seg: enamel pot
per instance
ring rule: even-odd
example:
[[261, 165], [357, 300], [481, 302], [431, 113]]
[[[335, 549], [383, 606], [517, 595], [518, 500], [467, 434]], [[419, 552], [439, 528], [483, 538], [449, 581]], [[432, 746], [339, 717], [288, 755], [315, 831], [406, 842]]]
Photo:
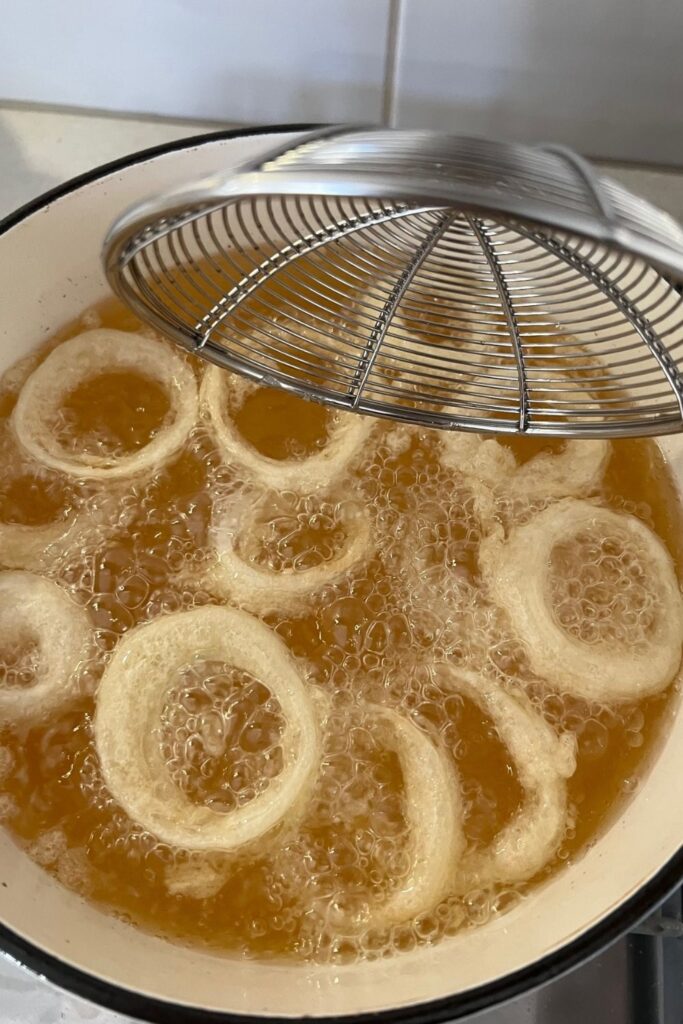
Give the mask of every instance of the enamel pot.
[[[308, 1017], [330, 1020], [344, 1016], [380, 1024], [447, 1021], [463, 1017], [543, 983], [581, 962], [631, 927], [680, 882], [683, 871], [683, 817], [678, 811], [677, 787], [683, 775], [683, 714], [674, 719], [657, 755], [636, 792], [607, 831], [574, 863], [510, 911], [483, 927], [388, 960], [342, 967], [244, 961], [178, 946], [139, 931], [88, 904], [44, 873], [0, 829], [0, 946], [9, 955], [62, 987], [127, 1015], [166, 1024]], [[99, 254], [107, 228], [124, 209], [152, 194], [236, 165], [296, 136], [301, 128], [277, 128], [205, 135], [140, 153], [82, 176], [32, 202], [0, 224], [0, 373], [61, 325], [107, 294]], [[683, 437], [661, 442], [675, 474], [683, 483]]]

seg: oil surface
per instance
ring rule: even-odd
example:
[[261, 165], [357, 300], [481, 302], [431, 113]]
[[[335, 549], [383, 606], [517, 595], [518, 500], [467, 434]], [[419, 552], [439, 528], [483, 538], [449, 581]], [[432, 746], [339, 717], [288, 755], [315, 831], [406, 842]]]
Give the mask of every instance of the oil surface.
[[[78, 702], [31, 727], [0, 726], [0, 818], [31, 856], [67, 885], [123, 918], [164, 936], [237, 953], [340, 961], [388, 955], [484, 922], [581, 854], [636, 788], [653, 754], [673, 700], [671, 692], [619, 707], [589, 705], [531, 681], [522, 653], [479, 595], [477, 554], [482, 532], [467, 484], [440, 467], [437, 436], [427, 431], [402, 432], [380, 423], [346, 477], [320, 496], [254, 491], [241, 552], [272, 571], [307, 569], [331, 559], [345, 540], [339, 510], [351, 499], [369, 510], [377, 542], [366, 564], [321, 592], [307, 611], [265, 617], [300, 661], [311, 683], [330, 695], [332, 711], [325, 730], [323, 763], [309, 807], [291, 832], [236, 857], [190, 854], [163, 844], [127, 817], [111, 798], [100, 774], [92, 726], [97, 679], [112, 649], [124, 632], [161, 614], [214, 601], [201, 583], [213, 501], [253, 484], [238, 467], [226, 464], [205, 425], [196, 427], [181, 453], [155, 474], [120, 485], [108, 521], [58, 551], [46, 572], [89, 610], [99, 649]], [[334, 925], [340, 908], [383, 899], [406, 875], [402, 766], [367, 711], [367, 703], [387, 704], [401, 711], [439, 744], [458, 772], [465, 806], [465, 831], [470, 848], [485, 847], [519, 808], [524, 796], [514, 765], [493, 724], [474, 704], [442, 689], [426, 666], [439, 657], [525, 687], [537, 709], [557, 730], [576, 734], [578, 764], [569, 782], [567, 831], [553, 860], [532, 881], [452, 896], [419, 918], [379, 933], [344, 936]], [[176, 679], [158, 731], [168, 770], [190, 799], [227, 812], [253, 799], [277, 772], [282, 719], [264, 680], [255, 680], [222, 663], [195, 664]], [[85, 383], [64, 402], [63, 443], [109, 453], [134, 451], [148, 442], [163, 422], [169, 403], [157, 385], [133, 374], [116, 372]], [[23, 378], [17, 370], [0, 389], [0, 522], [42, 526], [87, 510], [95, 487], [70, 481], [25, 460], [13, 441], [8, 421]], [[615, 441], [601, 496], [611, 507], [635, 514], [659, 534], [680, 566], [681, 515], [673, 483], [655, 443], [648, 441]], [[262, 390], [249, 396], [233, 418], [242, 436], [270, 459], [303, 458], [325, 446], [329, 425], [326, 411], [288, 395]], [[140, 323], [109, 300], [57, 334], [36, 358], [42, 358], [55, 344], [93, 325], [136, 331]], [[33, 652], [1, 646], [0, 686], [30, 685]], [[459, 610], [443, 606], [453, 580], [468, 591], [467, 630], [458, 629]], [[505, 440], [520, 464], [542, 450], [559, 451], [562, 444]]]

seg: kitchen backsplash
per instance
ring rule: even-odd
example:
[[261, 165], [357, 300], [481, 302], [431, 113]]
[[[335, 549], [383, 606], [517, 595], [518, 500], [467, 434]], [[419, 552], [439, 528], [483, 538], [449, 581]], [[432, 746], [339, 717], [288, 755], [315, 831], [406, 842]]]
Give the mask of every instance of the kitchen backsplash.
[[683, 59], [683, 3], [679, 0], [414, 0], [147, 0], [119, 0], [114, 4], [83, 0], [11, 0], [3, 6], [0, 39], [0, 99], [233, 122], [341, 121], [383, 123], [567, 143], [593, 156], [683, 165]]

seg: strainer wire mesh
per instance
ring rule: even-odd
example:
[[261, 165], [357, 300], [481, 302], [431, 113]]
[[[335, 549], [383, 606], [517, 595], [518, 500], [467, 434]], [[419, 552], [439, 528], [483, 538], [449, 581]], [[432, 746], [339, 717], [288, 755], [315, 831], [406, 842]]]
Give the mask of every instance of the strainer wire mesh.
[[[405, 196], [330, 194], [321, 186], [306, 194], [293, 191], [285, 175], [286, 188], [215, 197], [151, 219], [109, 249], [108, 270], [116, 291], [145, 319], [210, 360], [251, 377], [344, 408], [430, 425], [502, 432], [596, 436], [664, 433], [682, 428], [683, 388], [678, 370], [683, 342], [683, 299], [668, 275], [633, 250], [604, 241], [602, 228], [589, 235], [560, 229], [510, 213], [495, 216], [475, 203], [460, 206]], [[503, 186], [509, 211], [534, 199], [539, 212], [556, 207], [574, 224], [600, 216], [608, 226], [625, 222], [635, 239], [650, 228], [657, 245], [677, 253], [677, 227], [669, 219], [605, 180], [597, 183], [586, 163], [565, 151], [526, 151], [476, 140], [437, 140], [426, 134], [384, 133], [380, 150], [371, 145], [378, 133], [353, 133], [325, 143], [316, 138], [261, 164], [261, 174], [279, 174], [294, 164], [302, 181], [324, 180], [330, 161], [362, 170], [362, 181], [381, 184], [389, 156], [401, 166], [402, 180], [425, 172], [424, 149], [432, 146], [446, 157], [428, 164], [433, 192], [455, 178], [460, 190], [489, 194]], [[506, 180], [499, 181], [501, 158], [506, 159]]]

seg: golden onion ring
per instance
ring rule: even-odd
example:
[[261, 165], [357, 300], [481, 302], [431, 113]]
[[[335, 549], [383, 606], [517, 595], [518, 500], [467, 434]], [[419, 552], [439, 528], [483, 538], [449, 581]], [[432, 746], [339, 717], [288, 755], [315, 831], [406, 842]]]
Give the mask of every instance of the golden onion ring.
[[5, 644], [33, 642], [36, 646], [38, 663], [35, 681], [28, 687], [0, 687], [0, 721], [25, 721], [47, 715], [79, 695], [79, 668], [91, 652], [92, 629], [87, 612], [77, 604], [55, 583], [27, 572], [8, 571], [0, 573], [0, 650]]
[[305, 606], [321, 587], [334, 583], [349, 573], [369, 557], [372, 551], [372, 536], [369, 516], [360, 506], [347, 504], [343, 506], [341, 520], [349, 541], [334, 557], [314, 567], [302, 570], [291, 568], [275, 571], [242, 558], [237, 549], [239, 536], [244, 527], [246, 512], [243, 502], [237, 501], [228, 508], [215, 510], [211, 531], [211, 538], [217, 561], [207, 573], [204, 584], [209, 591], [224, 599], [232, 600], [252, 612], [266, 614], [276, 611], [293, 612]]
[[521, 692], [511, 695], [498, 684], [472, 673], [444, 664], [437, 666], [438, 680], [450, 691], [458, 693], [475, 704], [492, 719], [501, 740], [508, 750], [525, 793], [524, 802], [508, 824], [501, 829], [489, 849], [468, 851], [462, 859], [457, 881], [460, 892], [497, 884], [510, 884], [530, 879], [547, 864], [557, 850], [566, 827], [566, 779], [574, 773], [576, 766], [575, 740], [570, 734], [557, 735]]
[[[317, 772], [322, 751], [316, 706], [289, 652], [276, 633], [245, 612], [226, 607], [206, 606], [172, 614], [130, 630], [121, 640], [103, 676], [97, 696], [95, 720], [95, 740], [105, 782], [114, 798], [131, 818], [167, 844], [188, 850], [232, 852], [262, 837], [278, 825], [307, 794]], [[221, 661], [246, 672], [265, 684], [279, 703], [285, 725], [280, 743], [284, 767], [263, 793], [235, 810], [224, 814], [193, 802], [174, 785], [164, 762], [158, 732], [165, 701], [177, 672], [195, 660]]]
[[[17, 440], [24, 450], [42, 464], [74, 477], [109, 480], [133, 475], [158, 466], [179, 450], [196, 420], [198, 409], [197, 385], [193, 371], [185, 360], [168, 343], [151, 339], [138, 334], [107, 329], [97, 329], [82, 333], [56, 347], [30, 376], [21, 391], [12, 416], [13, 427]], [[53, 435], [53, 421], [62, 398], [80, 384], [108, 370], [124, 370], [143, 375], [159, 382], [169, 393], [172, 418], [141, 450], [129, 454], [114, 456], [67, 452]]]
[[240, 404], [258, 385], [211, 365], [205, 373], [200, 392], [201, 407], [211, 422], [216, 439], [226, 459], [247, 469], [254, 477], [273, 489], [312, 493], [325, 488], [344, 473], [352, 460], [359, 454], [375, 424], [370, 417], [336, 411], [332, 413], [327, 442], [321, 450], [303, 459], [276, 459], [265, 456], [243, 438], [230, 418], [230, 406], [235, 403]]
[[[660, 691], [671, 682], [680, 666], [683, 641], [683, 603], [673, 561], [660, 539], [637, 518], [570, 497], [548, 507], [526, 524], [513, 529], [505, 541], [500, 530], [485, 539], [480, 548], [480, 565], [493, 600], [506, 612], [515, 633], [525, 646], [531, 668], [548, 686], [588, 700], [614, 702], [638, 699]], [[551, 590], [551, 556], [555, 546], [583, 533], [594, 533], [601, 539], [615, 537], [641, 561], [659, 606], [651, 631], [640, 650], [614, 643], [587, 643], [565, 631], [553, 610]]]
[[385, 723], [389, 728], [392, 746], [398, 756], [403, 776], [407, 843], [410, 860], [409, 875], [385, 901], [372, 905], [364, 915], [346, 915], [343, 924], [355, 930], [362, 928], [381, 929], [406, 921], [431, 910], [447, 895], [452, 884], [454, 869], [464, 850], [463, 811], [457, 776], [443, 752], [413, 723], [394, 710], [376, 705], [366, 705], [369, 719]]

